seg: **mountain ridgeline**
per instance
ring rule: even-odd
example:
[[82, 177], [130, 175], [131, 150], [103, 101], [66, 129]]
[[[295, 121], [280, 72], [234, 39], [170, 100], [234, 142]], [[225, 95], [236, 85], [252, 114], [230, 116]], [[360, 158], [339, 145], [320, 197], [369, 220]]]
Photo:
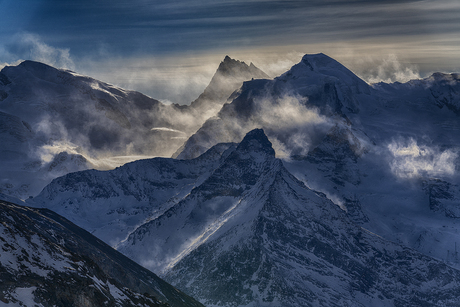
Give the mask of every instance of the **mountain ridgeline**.
[[[457, 249], [459, 222], [460, 120], [460, 82], [459, 75], [436, 73], [428, 78], [401, 83], [368, 84], [338, 62], [324, 54], [304, 55], [299, 63], [280, 76], [270, 79], [255, 67], [226, 57], [202, 95], [189, 106], [164, 106], [149, 100], [159, 110], [143, 109], [145, 119], [157, 116], [161, 124], [144, 126], [153, 133], [169, 135], [168, 153], [174, 157], [137, 160], [107, 171], [87, 170], [68, 173], [51, 181], [39, 194], [25, 201], [30, 206], [52, 210], [95, 235], [125, 255], [207, 306], [457, 306], [460, 287], [460, 265]], [[24, 105], [27, 99], [12, 99], [13, 89], [24, 78], [4, 69], [0, 78], [0, 108], [8, 122], [2, 132], [8, 142], [28, 148], [28, 138], [35, 138], [37, 126], [21, 117], [21, 112], [6, 112]], [[82, 164], [93, 161], [75, 150], [67, 155], [56, 156], [53, 168], [65, 171], [66, 160]], [[84, 92], [100, 91], [121, 102], [113, 88], [94, 80]], [[135, 114], [122, 112], [130, 123], [132, 131], [142, 135]], [[104, 109], [107, 120], [114, 121], [115, 115]], [[196, 118], [193, 128], [184, 128], [191, 118]], [[143, 138], [156, 150], [159, 143]], [[74, 73], [59, 71], [77, 78], [84, 78]], [[65, 91], [62, 87], [53, 85], [53, 91]], [[128, 96], [133, 93], [116, 89]], [[37, 167], [29, 161], [28, 168]]]

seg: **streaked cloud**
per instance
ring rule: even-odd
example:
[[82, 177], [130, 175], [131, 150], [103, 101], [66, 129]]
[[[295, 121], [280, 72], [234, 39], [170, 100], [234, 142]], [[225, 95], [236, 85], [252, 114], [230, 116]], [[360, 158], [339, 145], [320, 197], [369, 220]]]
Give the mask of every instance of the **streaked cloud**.
[[418, 142], [411, 138], [412, 139], [404, 140], [394, 141], [388, 145], [388, 149], [392, 155], [392, 159], [390, 163], [390, 168], [395, 175], [401, 178], [414, 178], [426, 176], [431, 177], [440, 177], [451, 176], [455, 174], [455, 162], [459, 154], [453, 149], [442, 150], [435, 146], [430, 146], [416, 143]]
[[[19, 1], [3, 0], [0, 12], [0, 63], [14, 63], [21, 59], [40, 59], [55, 66], [72, 67], [73, 62], [78, 71], [117, 85], [138, 90], [156, 98], [181, 103], [190, 103], [206, 85], [220, 61], [226, 55], [254, 64], [272, 76], [276, 76], [300, 59], [302, 54], [323, 52], [343, 63], [359, 75], [369, 75], [369, 64], [385, 65], [394, 70], [394, 65], [387, 64], [394, 55], [406, 77], [412, 74], [424, 76], [434, 71], [460, 71], [460, 1], [454, 0], [370, 1], [312, 0], [308, 1], [292, 0], [229, 0], [217, 1], [203, 0], [149, 1], [145, 0], [51, 1]], [[385, 75], [373, 73], [371, 77], [389, 80]], [[20, 41], [17, 33], [28, 33]]]

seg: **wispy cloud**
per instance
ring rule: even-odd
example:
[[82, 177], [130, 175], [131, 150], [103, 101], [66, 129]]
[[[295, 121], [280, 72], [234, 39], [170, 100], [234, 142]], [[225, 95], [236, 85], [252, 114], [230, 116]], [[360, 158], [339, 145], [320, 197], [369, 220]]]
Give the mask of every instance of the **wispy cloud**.
[[369, 83], [386, 82], [386, 83], [399, 82], [406, 82], [410, 80], [421, 78], [418, 69], [415, 65], [405, 64], [399, 61], [397, 55], [393, 54], [390, 54], [386, 57], [381, 59], [371, 58], [370, 57], [361, 59], [362, 70], [360, 73], [361, 78]]
[[455, 163], [459, 153], [453, 149], [449, 149], [443, 150], [436, 146], [420, 145], [412, 138], [405, 140], [392, 141], [387, 147], [391, 154], [390, 167], [392, 171], [397, 177], [404, 178], [414, 178], [426, 176], [433, 177], [451, 176], [455, 174]]
[[225, 54], [219, 54], [196, 57], [192, 56], [186, 57], [169, 57], [157, 56], [121, 57], [106, 50], [102, 54], [82, 59], [77, 64], [77, 70], [81, 73], [92, 77], [102, 81], [110, 83], [125, 89], [136, 90], [153, 98], [170, 103], [189, 104], [198, 97], [209, 83], [219, 64], [225, 56]]
[[75, 69], [75, 64], [70, 55], [70, 49], [66, 48], [56, 48], [45, 43], [38, 35], [30, 33], [18, 33], [11, 38], [9, 42], [0, 48], [0, 58], [13, 62], [11, 63], [4, 63], [3, 66], [8, 65], [14, 65], [23, 60], [32, 60], [44, 63], [58, 68], [71, 69]]

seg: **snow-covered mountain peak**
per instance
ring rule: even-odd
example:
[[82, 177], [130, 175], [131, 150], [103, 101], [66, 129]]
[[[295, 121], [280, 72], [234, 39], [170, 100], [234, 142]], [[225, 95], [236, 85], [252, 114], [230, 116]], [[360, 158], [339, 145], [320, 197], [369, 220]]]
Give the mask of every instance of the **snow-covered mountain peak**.
[[6, 66], [2, 71], [7, 75], [13, 76], [13, 78], [20, 78], [24, 80], [37, 79], [54, 83], [58, 84], [62, 84], [65, 78], [63, 78], [62, 73], [70, 73], [70, 71], [55, 68], [46, 64], [39, 62], [28, 60], [22, 62], [16, 66]]
[[264, 129], [255, 129], [249, 132], [248, 132], [241, 142], [237, 148], [236, 152], [245, 153], [261, 153], [271, 157], [275, 157], [275, 152], [272, 146], [272, 144], [268, 139], [263, 130]]
[[332, 58], [322, 53], [317, 53], [319, 54], [307, 54], [303, 56], [301, 62], [308, 66], [312, 71], [318, 71], [325, 68], [334, 69], [340, 69], [344, 66]]
[[[368, 94], [370, 89], [368, 84], [339, 62], [328, 56], [322, 53], [318, 54], [306, 54], [299, 63], [295, 65], [288, 71], [276, 79], [284, 82], [289, 81], [298, 80], [293, 86], [298, 88], [301, 85], [310, 84], [310, 86], [315, 84], [320, 85], [325, 84], [337, 84], [336, 88], [346, 86], [355, 94], [363, 93]], [[346, 91], [346, 89], [342, 87], [341, 91]]]

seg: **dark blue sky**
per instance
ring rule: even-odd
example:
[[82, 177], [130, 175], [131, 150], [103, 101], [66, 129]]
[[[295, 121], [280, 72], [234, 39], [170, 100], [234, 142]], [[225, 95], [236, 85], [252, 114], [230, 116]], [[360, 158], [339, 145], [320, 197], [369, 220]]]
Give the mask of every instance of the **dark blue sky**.
[[183, 0], [159, 1], [135, 0], [126, 1], [86, 0], [75, 1], [61, 0], [0, 0], [0, 65], [12, 64], [25, 59], [39, 60], [55, 66], [70, 68], [115, 84], [139, 90], [157, 98], [186, 102], [204, 87], [220, 61], [226, 54], [248, 62], [252, 61], [270, 74], [276, 75], [297, 61], [305, 53], [323, 52], [335, 58], [368, 80], [425, 75], [432, 71], [460, 71], [460, 0], [419, 1], [361, 0], [348, 1], [334, 0], [300, 1], [254, 0], [238, 1]]

